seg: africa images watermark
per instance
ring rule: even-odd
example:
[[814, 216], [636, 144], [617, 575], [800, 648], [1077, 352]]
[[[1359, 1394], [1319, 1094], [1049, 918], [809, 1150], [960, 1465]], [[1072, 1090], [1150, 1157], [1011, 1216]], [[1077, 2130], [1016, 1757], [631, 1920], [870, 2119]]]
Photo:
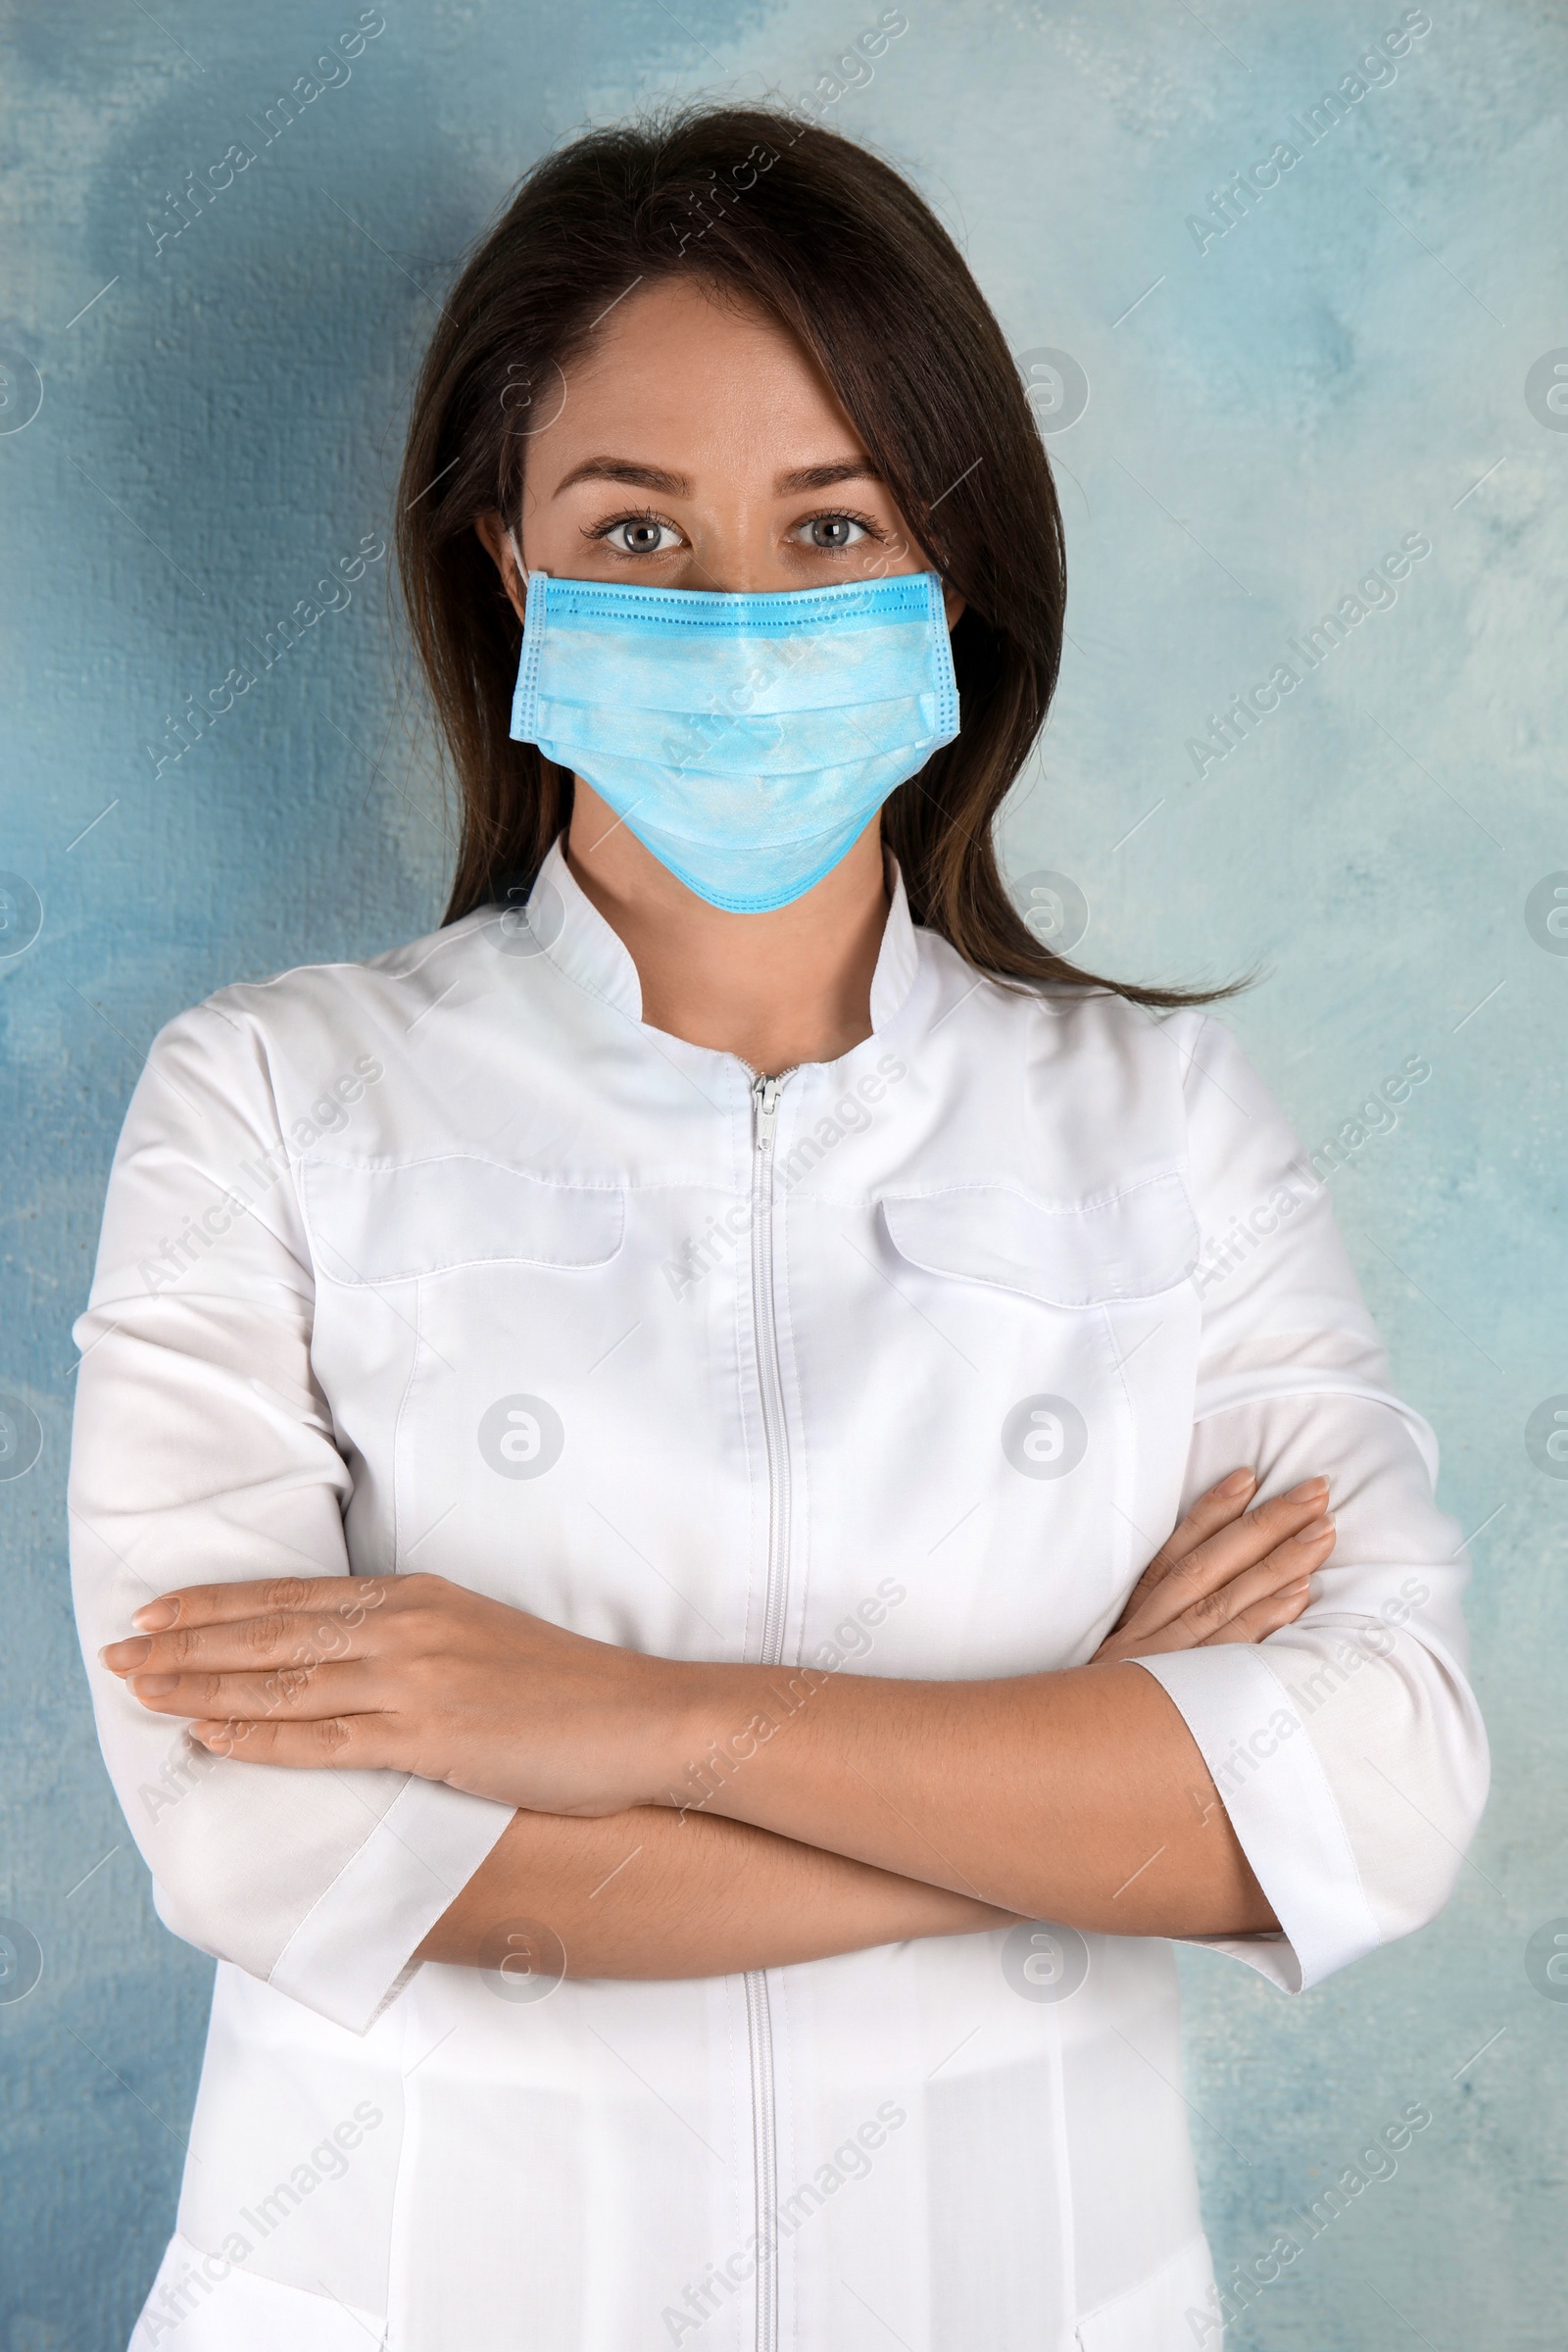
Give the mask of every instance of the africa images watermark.
[[1185, 746], [1200, 778], [1252, 736], [1264, 719], [1351, 634], [1372, 612], [1390, 610], [1397, 601], [1396, 583], [1408, 578], [1413, 564], [1423, 561], [1433, 550], [1427, 534], [1417, 531], [1404, 534], [1397, 549], [1386, 555], [1311, 627], [1285, 641], [1293, 660], [1277, 663], [1266, 680], [1232, 699], [1221, 713], [1209, 712], [1206, 737], [1189, 736]]
[[1248, 1210], [1236, 1213], [1224, 1233], [1208, 1237], [1192, 1279], [1200, 1298], [1224, 1282], [1305, 1202], [1324, 1191], [1332, 1175], [1349, 1163], [1375, 1134], [1390, 1134], [1398, 1123], [1398, 1110], [1434, 1071], [1428, 1057], [1414, 1054], [1370, 1093], [1353, 1117], [1346, 1121], [1313, 1151], [1291, 1165], [1271, 1193]]
[[1375, 2182], [1392, 2179], [1398, 2170], [1396, 2157], [1409, 2149], [1414, 2134], [1426, 2130], [1434, 2120], [1432, 2107], [1423, 2100], [1406, 2104], [1400, 2115], [1383, 2126], [1305, 2208], [1289, 2208], [1289, 2225], [1282, 2227], [1265, 2252], [1247, 2262], [1232, 2262], [1228, 2284], [1211, 2283], [1205, 2304], [1189, 2306], [1184, 2316], [1195, 2345], [1218, 2346], [1225, 2325], [1238, 2323], [1268, 2285], [1277, 2281], [1311, 2244]]
[[671, 2342], [677, 2344], [700, 2330], [716, 2310], [753, 2278], [760, 2265], [774, 2259], [781, 2238], [792, 2237], [828, 2200], [852, 2181], [865, 2179], [872, 2168], [872, 2155], [907, 2121], [907, 2111], [895, 2100], [888, 2099], [815, 2169], [811, 2178], [778, 2200], [760, 2232], [754, 2232], [721, 2264], [709, 2264], [699, 2280], [685, 2285], [683, 2306], [666, 2306], [661, 2315]]
[[173, 2337], [202, 2303], [270, 2236], [320, 2186], [343, 2178], [349, 2169], [349, 2157], [384, 2120], [384, 2111], [370, 2099], [364, 2099], [252, 2207], [240, 2206], [236, 2226], [225, 2233], [219, 2249], [206, 2251], [164, 2285], [157, 2299], [146, 2307], [133, 2339], [137, 2352]]
[[834, 1628], [832, 1637], [817, 1643], [811, 1661], [777, 1669], [784, 1681], [772, 1693], [781, 1703], [778, 1716], [756, 1712], [742, 1728], [710, 1743], [708, 1756], [689, 1765], [682, 1784], [667, 1790], [664, 1800], [682, 1815], [700, 1808], [717, 1794], [731, 1777], [799, 1713], [836, 1673], [865, 1657], [873, 1646], [873, 1633], [907, 1595], [907, 1587], [888, 1576]]
[[245, 116], [259, 143], [255, 152], [242, 141], [232, 141], [220, 158], [198, 172], [187, 169], [181, 188], [167, 190], [162, 220], [146, 220], [155, 259], [161, 258], [166, 247], [192, 226], [263, 153], [297, 121], [302, 110], [329, 89], [341, 88], [353, 77], [349, 60], [360, 59], [368, 43], [386, 30], [386, 18], [376, 9], [362, 11], [356, 25], [336, 36], [336, 47], [316, 57], [313, 72], [297, 75], [288, 93], [281, 94], [262, 112], [266, 129], [249, 115]]
[[1283, 1686], [1293, 1706], [1281, 1706], [1244, 1738], [1235, 1736], [1225, 1756], [1206, 1759], [1217, 1798], [1204, 1788], [1193, 1787], [1188, 1793], [1200, 1822], [1205, 1824], [1219, 1801], [1228, 1805], [1249, 1780], [1328, 1702], [1344, 1690], [1367, 1662], [1387, 1660], [1396, 1646], [1396, 1632], [1431, 1596], [1430, 1588], [1416, 1572], [1404, 1576], [1396, 1594], [1382, 1603], [1375, 1618], [1336, 1637], [1330, 1656], [1321, 1657], [1301, 1682]]
[[264, 674], [273, 668], [330, 612], [345, 612], [353, 601], [350, 584], [362, 579], [368, 566], [385, 558], [385, 541], [374, 532], [362, 535], [356, 553], [336, 559], [341, 580], [328, 573], [318, 581], [314, 593], [298, 599], [290, 613], [262, 634], [265, 653], [253, 646], [259, 664], [254, 671], [244, 663], [232, 664], [222, 679], [200, 702], [187, 691], [184, 710], [166, 718], [164, 747], [144, 743], [144, 750], [153, 763], [154, 781], [209, 735], [216, 724]]
[[[834, 110], [851, 91], [866, 87], [874, 79], [875, 62], [884, 58], [890, 45], [909, 30], [909, 20], [901, 9], [884, 9], [874, 24], [863, 27], [834, 63], [833, 70], [820, 74], [809, 91], [801, 93], [791, 111], [825, 125]], [[691, 220], [702, 224], [675, 229], [681, 254], [695, 237], [699, 242], [757, 184], [758, 178], [779, 159], [772, 148], [754, 144], [742, 162], [730, 168], [731, 187], [721, 186], [716, 172], [710, 172], [708, 187], [687, 192], [684, 199]]]
[[[852, 1133], [862, 1133], [873, 1124], [872, 1107], [907, 1075], [907, 1063], [891, 1051], [838, 1099], [777, 1163], [780, 1191], [787, 1193]], [[705, 1232], [684, 1242], [677, 1252], [663, 1259], [661, 1270], [674, 1298], [686, 1298], [719, 1265], [725, 1263], [752, 1232], [757, 1212], [754, 1197], [735, 1201], [723, 1215], [711, 1214]]]
[[372, 1055], [364, 1054], [348, 1069], [322, 1089], [310, 1105], [310, 1112], [291, 1121], [287, 1137], [259, 1147], [252, 1157], [239, 1161], [234, 1180], [199, 1214], [188, 1214], [174, 1237], [161, 1237], [158, 1254], [142, 1261], [137, 1269], [147, 1293], [154, 1296], [181, 1278], [272, 1188], [299, 1153], [348, 1124], [349, 1109], [384, 1076], [384, 1065]]
[[136, 1793], [150, 1821], [157, 1822], [163, 1814], [172, 1809], [220, 1766], [221, 1757], [192, 1740], [182, 1727], [161, 1764], [156, 1781], [143, 1781]]
[[[319, 1665], [341, 1659], [352, 1648], [348, 1638], [387, 1596], [385, 1581], [349, 1576], [336, 1579], [347, 1588], [342, 1598], [323, 1606], [309, 1638], [300, 1640], [287, 1665], [273, 1670], [265, 1680], [269, 1717], [300, 1696]], [[252, 1719], [229, 1717], [223, 1726], [223, 1745], [205, 1745], [183, 1729], [167, 1752], [156, 1783], [144, 1781], [136, 1791], [146, 1812], [154, 1823], [204, 1782], [225, 1757], [232, 1757], [254, 1728]]]
[[1185, 224], [1200, 255], [1206, 255], [1212, 242], [1229, 234], [1310, 150], [1327, 137], [1376, 88], [1388, 88], [1397, 76], [1396, 64], [1433, 30], [1433, 20], [1423, 8], [1406, 10], [1399, 24], [1385, 31], [1378, 46], [1369, 48], [1341, 77], [1336, 89], [1323, 92], [1315, 104], [1287, 119], [1299, 147], [1290, 139], [1277, 141], [1267, 157], [1230, 174], [1229, 183], [1209, 192], [1207, 213], [1187, 215]]

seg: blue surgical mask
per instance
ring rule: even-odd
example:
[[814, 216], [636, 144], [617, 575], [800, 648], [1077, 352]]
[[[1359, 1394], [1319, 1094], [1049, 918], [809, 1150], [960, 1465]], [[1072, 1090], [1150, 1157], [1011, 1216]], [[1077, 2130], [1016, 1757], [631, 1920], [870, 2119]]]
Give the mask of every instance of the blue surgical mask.
[[773, 909], [800, 898], [835, 866], [892, 792], [958, 732], [958, 702], [941, 584], [930, 572], [788, 593], [727, 594], [555, 578], [537, 571], [529, 577], [522, 651], [510, 733], [587, 780], [660, 861], [709, 904], [740, 912]]

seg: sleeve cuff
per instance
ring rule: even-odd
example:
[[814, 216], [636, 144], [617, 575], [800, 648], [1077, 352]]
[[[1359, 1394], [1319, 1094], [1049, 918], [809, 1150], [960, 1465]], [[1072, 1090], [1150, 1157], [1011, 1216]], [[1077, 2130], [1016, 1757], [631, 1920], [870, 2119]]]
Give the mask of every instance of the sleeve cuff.
[[1133, 1661], [1159, 1682], [1184, 1718], [1224, 1803], [1237, 1838], [1282, 1929], [1281, 1936], [1193, 1938], [1246, 1962], [1288, 1990], [1304, 1990], [1379, 1945], [1381, 1939], [1328, 1777], [1298, 1713], [1261, 1648], [1237, 1644], [1159, 1654]]
[[512, 1807], [412, 1777], [377, 1825], [296, 1929], [269, 1976], [270, 1985], [357, 2034], [363, 2034], [416, 1970], [411, 1956], [495, 1845], [514, 1814]]

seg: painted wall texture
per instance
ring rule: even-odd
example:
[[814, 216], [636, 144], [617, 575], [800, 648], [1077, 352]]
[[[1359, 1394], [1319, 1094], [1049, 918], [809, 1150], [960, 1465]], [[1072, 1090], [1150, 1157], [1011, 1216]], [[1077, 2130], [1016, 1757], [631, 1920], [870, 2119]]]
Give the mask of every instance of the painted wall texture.
[[[183, 0], [5, 7], [0, 450], [6, 808], [0, 912], [5, 1055], [0, 1483], [6, 1611], [0, 2054], [5, 2111], [0, 2342], [10, 2352], [115, 2352], [167, 2237], [200, 2057], [211, 1964], [165, 1933], [99, 1762], [71, 1621], [63, 1505], [74, 1355], [112, 1147], [144, 1050], [167, 1017], [230, 979], [384, 948], [438, 919], [451, 826], [386, 605], [390, 503], [409, 382], [447, 271], [533, 156], [580, 123], [675, 97], [739, 93], [808, 102], [906, 169], [961, 241], [1019, 357], [1058, 468], [1073, 576], [1066, 667], [1053, 721], [1004, 825], [1013, 875], [1066, 877], [1031, 903], [1087, 924], [1086, 958], [1142, 977], [1265, 974], [1227, 1013], [1313, 1149], [1331, 1146], [1339, 1214], [1403, 1387], [1440, 1432], [1445, 1503], [1474, 1535], [1477, 1678], [1496, 1747], [1493, 1811], [1443, 1921], [1293, 2003], [1227, 1962], [1189, 1958], [1189, 2099], [1220, 2278], [1250, 2274], [1238, 2352], [1560, 2346], [1568, 2259], [1560, 2203], [1568, 1998], [1561, 1675], [1568, 1460], [1562, 1162], [1568, 858], [1558, 697], [1568, 580], [1568, 305], [1563, 243], [1568, 21], [1539, 0], [1289, 0], [912, 1], [624, 0], [399, 0], [216, 10]], [[1353, 2178], [1345, 2209], [1269, 2283], [1267, 2251], [1290, 2216]], [[1397, 2159], [1361, 2162], [1371, 2134], [1414, 2104], [1432, 2117]], [[1384, 1080], [1429, 1069], [1391, 1106]], [[853, 43], [898, 24], [874, 61]]]

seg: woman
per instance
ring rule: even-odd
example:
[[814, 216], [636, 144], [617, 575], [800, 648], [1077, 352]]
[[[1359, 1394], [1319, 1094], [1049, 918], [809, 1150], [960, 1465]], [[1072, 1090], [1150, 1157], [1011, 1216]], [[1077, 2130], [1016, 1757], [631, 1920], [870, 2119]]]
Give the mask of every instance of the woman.
[[466, 798], [460, 868], [445, 928], [405, 951], [222, 992], [156, 1041], [118, 1156], [81, 1365], [74, 1497], [78, 1602], [105, 1750], [170, 1926], [220, 1963], [177, 2230], [136, 2346], [715, 2347], [1190, 2346], [1221, 2331], [1185, 2132], [1171, 1937], [1210, 1943], [1295, 1990], [1434, 1915], [1484, 1800], [1485, 1741], [1464, 1678], [1457, 1530], [1433, 1507], [1431, 1433], [1396, 1396], [1316, 1180], [1236, 1046], [1184, 996], [1095, 980], [1044, 949], [1004, 895], [990, 831], [1054, 690], [1064, 602], [1060, 527], [1045, 458], [1002, 336], [954, 247], [911, 190], [864, 152], [772, 115], [727, 111], [588, 137], [538, 167], [451, 291], [417, 393], [399, 511], [414, 631]]

